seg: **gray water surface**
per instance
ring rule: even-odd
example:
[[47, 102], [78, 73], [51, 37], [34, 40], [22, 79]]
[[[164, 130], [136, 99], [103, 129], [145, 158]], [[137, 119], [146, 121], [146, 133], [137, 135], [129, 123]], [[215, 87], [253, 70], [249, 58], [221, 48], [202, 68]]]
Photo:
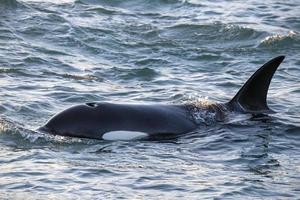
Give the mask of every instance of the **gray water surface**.
[[[300, 5], [299, 0], [281, 1], [272, 0], [258, 1], [252, 0], [248, 1], [146, 0], [17, 0], [0, 0], [0, 199], [299, 199], [300, 193]], [[225, 102], [231, 99], [241, 86], [257, 68], [277, 55], [286, 55], [286, 59], [277, 71], [271, 84], [268, 97], [269, 107], [278, 112], [262, 119], [254, 119], [247, 115], [235, 115], [224, 122], [200, 126], [197, 130], [180, 137], [161, 141], [117, 141], [113, 142], [53, 136], [39, 134], [34, 131], [56, 113], [73, 105], [96, 101], [132, 103], [162, 103], [166, 104], [216, 102]]]

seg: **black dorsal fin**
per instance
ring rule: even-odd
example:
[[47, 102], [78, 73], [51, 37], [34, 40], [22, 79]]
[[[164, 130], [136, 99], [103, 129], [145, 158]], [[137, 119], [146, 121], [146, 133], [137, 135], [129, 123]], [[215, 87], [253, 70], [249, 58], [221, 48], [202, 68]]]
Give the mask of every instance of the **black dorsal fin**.
[[269, 86], [272, 78], [274, 74], [278, 67], [284, 59], [284, 56], [279, 56], [275, 58], [266, 63], [255, 72], [248, 80], [228, 104], [232, 110], [240, 111], [248, 113], [256, 114], [265, 113], [271, 113], [275, 112], [268, 108], [267, 101], [267, 95]]

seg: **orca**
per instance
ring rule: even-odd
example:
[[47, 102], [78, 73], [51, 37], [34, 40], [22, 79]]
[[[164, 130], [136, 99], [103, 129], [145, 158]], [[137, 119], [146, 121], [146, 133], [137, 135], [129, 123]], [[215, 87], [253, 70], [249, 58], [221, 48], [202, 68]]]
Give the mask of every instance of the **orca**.
[[226, 103], [217, 103], [209, 105], [195, 105], [191, 104], [175, 105], [166, 105], [156, 104], [152, 105], [134, 104], [119, 104], [103, 102], [99, 103], [95, 102], [78, 105], [69, 108], [53, 116], [45, 125], [38, 129], [40, 132], [64, 136], [105, 140], [131, 140], [149, 138], [158, 136], [162, 136], [178, 135], [190, 132], [194, 130], [201, 125], [195, 118], [195, 112], [204, 112], [206, 114], [213, 114], [215, 121], [222, 121], [227, 112], [249, 113], [253, 115], [268, 114], [275, 112], [267, 106], [267, 94], [271, 80], [275, 72], [284, 59], [284, 56], [278, 56], [265, 64], [256, 71], [247, 81], [232, 99]]

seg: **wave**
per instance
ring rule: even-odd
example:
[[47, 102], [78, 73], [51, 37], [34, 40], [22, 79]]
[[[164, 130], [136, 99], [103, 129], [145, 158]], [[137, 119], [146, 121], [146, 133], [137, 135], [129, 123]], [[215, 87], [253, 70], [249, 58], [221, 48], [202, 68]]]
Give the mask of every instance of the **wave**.
[[76, 74], [64, 73], [62, 74], [49, 71], [45, 71], [44, 73], [43, 71], [43, 75], [47, 76], [47, 77], [51, 76], [55, 76], [61, 78], [75, 80], [79, 81], [83, 80], [90, 81], [103, 82], [103, 78], [95, 76], [95, 75], [88, 74], [84, 74], [80, 75]]
[[24, 4], [16, 0], [1, 0], [0, 3], [0, 16], [2, 12], [3, 13], [7, 10], [14, 9], [19, 7], [23, 7], [23, 8], [27, 7], [26, 4]]
[[[86, 9], [86, 11], [91, 11], [96, 12], [100, 14], [108, 14], [106, 15], [118, 14], [119, 12], [119, 11], [114, 9], [100, 6], [96, 6], [91, 8]], [[120, 12], [120, 14], [124, 14], [122, 13]]]
[[0, 8], [3, 7], [18, 7], [16, 6], [20, 3], [18, 1], [14, 0], [1, 0], [0, 3]]
[[162, 35], [169, 38], [189, 40], [193, 41], [193, 43], [200, 40], [203, 45], [203, 42], [210, 43], [213, 41], [237, 41], [254, 39], [259, 37], [262, 33], [254, 29], [242, 26], [230, 24], [226, 24], [219, 22], [213, 22], [215, 23], [201, 24], [177, 24], [173, 26], [167, 27], [162, 30]]
[[265, 38], [260, 42], [259, 47], [268, 48], [278, 48], [287, 47], [289, 48], [298, 47], [299, 49], [300, 45], [300, 34], [297, 32], [293, 31], [289, 31], [288, 33], [284, 35], [282, 34], [278, 34], [269, 36]]
[[123, 80], [131, 80], [135, 79], [147, 81], [148, 80], [152, 80], [159, 75], [159, 72], [155, 71], [155, 70], [148, 67], [145, 67], [143, 68], [128, 69], [112, 68], [114, 69], [114, 73], [116, 73], [118, 77], [122, 79]]
[[170, 5], [174, 4], [178, 4], [178, 3], [182, 4], [187, 3], [186, 1], [178, 0], [129, 0], [125, 1], [121, 0], [111, 0], [113, 1], [107, 0], [100, 1], [96, 0], [76, 0], [75, 3], [80, 4], [99, 4], [113, 6], [121, 7], [131, 5], [138, 5], [147, 6], [147, 4], [158, 5], [170, 4]]

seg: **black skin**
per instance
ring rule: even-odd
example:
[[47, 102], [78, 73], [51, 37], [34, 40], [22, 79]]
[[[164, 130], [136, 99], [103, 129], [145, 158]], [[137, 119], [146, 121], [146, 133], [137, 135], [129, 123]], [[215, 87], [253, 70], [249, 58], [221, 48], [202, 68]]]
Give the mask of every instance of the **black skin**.
[[87, 103], [89, 104], [78, 105], [65, 110], [59, 113], [49, 120], [44, 127], [40, 128], [40, 131], [58, 135], [97, 139], [102, 139], [103, 134], [111, 131], [115, 131], [119, 130], [145, 132], [150, 136], [161, 135], [179, 135], [196, 129], [197, 125], [190, 112], [191, 106], [187, 105], [147, 105], [125, 104], [99, 103]]

